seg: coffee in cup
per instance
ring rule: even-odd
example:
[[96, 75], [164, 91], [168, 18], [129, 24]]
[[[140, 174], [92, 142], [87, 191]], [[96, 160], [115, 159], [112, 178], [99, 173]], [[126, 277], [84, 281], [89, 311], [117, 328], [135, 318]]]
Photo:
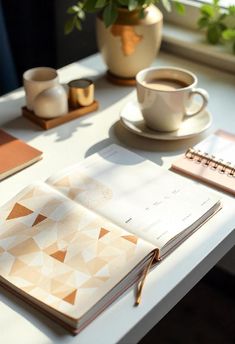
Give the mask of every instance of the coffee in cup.
[[[140, 108], [147, 126], [152, 129], [159, 131], [171, 132], [170, 131], [178, 130], [185, 116], [193, 116], [199, 114], [207, 105], [209, 96], [207, 92], [203, 89], [196, 88], [197, 82], [197, 77], [192, 73], [184, 69], [173, 67], [163, 67], [159, 68], [153, 67], [142, 70], [136, 75], [137, 87], [137, 95]], [[194, 94], [202, 97], [202, 103], [197, 107], [196, 111], [190, 112], [190, 107], [192, 107]]]
[[161, 91], [171, 91], [187, 87], [188, 85], [188, 84], [180, 80], [168, 79], [164, 78], [162, 78], [157, 79], [153, 79], [147, 82], [145, 81], [144, 80], [142, 84], [151, 89], [153, 89]]

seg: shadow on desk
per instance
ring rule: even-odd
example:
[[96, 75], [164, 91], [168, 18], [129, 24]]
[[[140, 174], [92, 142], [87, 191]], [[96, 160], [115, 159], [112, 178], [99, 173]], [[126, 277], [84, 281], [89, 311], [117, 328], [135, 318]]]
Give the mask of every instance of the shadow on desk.
[[[97, 143], [89, 148], [84, 156], [87, 157], [99, 151], [104, 148], [113, 143], [119, 144], [128, 149], [133, 150], [133, 149], [147, 152], [148, 159], [153, 161], [159, 165], [163, 165], [163, 157], [169, 157], [184, 153], [188, 148], [193, 146], [203, 139], [208, 135], [208, 131], [188, 139], [167, 141], [150, 139], [136, 135], [132, 133], [122, 126], [121, 122], [117, 121], [114, 125], [110, 127], [109, 132], [109, 137]], [[162, 156], [160, 157], [150, 153], [162, 152]]]
[[[56, 134], [56, 141], [61, 141], [66, 140], [72, 136], [76, 131], [84, 127], [91, 126], [93, 125], [93, 116], [99, 116], [99, 113], [110, 107], [133, 92], [134, 88], [132, 87], [122, 87], [111, 84], [107, 80], [104, 74], [100, 76], [93, 75], [95, 76], [90, 78], [95, 82], [95, 98], [100, 102], [99, 110], [86, 115], [71, 121], [47, 131], [42, 130], [41, 128], [27, 119], [21, 116], [21, 108], [24, 104], [24, 90], [16, 91], [16, 95], [12, 94], [7, 95], [1, 98], [0, 107], [0, 113], [4, 113], [6, 109], [12, 109], [9, 115], [9, 119], [3, 123], [1, 121], [0, 125], [3, 125], [5, 130], [14, 130], [16, 137], [19, 130], [19, 133], [24, 132], [24, 140], [29, 141], [40, 135], [46, 136]], [[12, 105], [13, 101], [14, 103], [14, 111]], [[99, 100], [102, 99], [102, 102]]]
[[[234, 344], [235, 334], [234, 324], [235, 312], [235, 307], [234, 292], [235, 284], [234, 277], [217, 268], [213, 268], [161, 321], [138, 343], [140, 344], [190, 344]], [[49, 339], [49, 342], [54, 342], [55, 337], [64, 341], [72, 336], [68, 332], [28, 304], [1, 287], [0, 288], [1, 301], [10, 308], [15, 310], [24, 320], [29, 322]], [[125, 342], [120, 342], [124, 344], [133, 344], [135, 343]]]
[[54, 340], [55, 336], [59, 338], [64, 337], [71, 337], [71, 334], [62, 327], [52, 320], [50, 319], [40, 311], [36, 309], [30, 305], [26, 302], [22, 300], [17, 296], [7, 290], [0, 285], [0, 290], [1, 300], [10, 308], [15, 311], [33, 326], [43, 333], [50, 337], [50, 333]]
[[26, 320], [36, 328], [38, 323], [40, 332], [44, 332], [48, 335], [50, 331], [53, 335], [53, 339], [55, 335], [59, 338], [67, 336], [71, 337], [71, 333], [70, 333], [65, 329], [54, 321], [49, 318], [40, 311], [34, 307], [30, 304], [20, 298], [20, 297], [0, 286], [0, 290], [1, 300], [10, 308], [14, 310], [22, 316]]
[[10, 132], [14, 131], [14, 136], [21, 138], [22, 131], [25, 135], [22, 137], [24, 141], [29, 141], [39, 136], [49, 136], [53, 135], [56, 137], [55, 141], [57, 142], [66, 140], [73, 136], [76, 131], [84, 127], [92, 125], [92, 121], [90, 121], [91, 117], [96, 115], [99, 113], [95, 112], [87, 116], [83, 117], [76, 120], [71, 121], [59, 126], [49, 130], [43, 130], [38, 126], [24, 117], [20, 116], [5, 123], [3, 129]]
[[138, 344], [190, 344], [234, 344], [235, 340], [235, 330], [234, 326], [235, 312], [235, 301], [234, 297], [235, 283], [235, 277], [215, 267], [159, 322]]

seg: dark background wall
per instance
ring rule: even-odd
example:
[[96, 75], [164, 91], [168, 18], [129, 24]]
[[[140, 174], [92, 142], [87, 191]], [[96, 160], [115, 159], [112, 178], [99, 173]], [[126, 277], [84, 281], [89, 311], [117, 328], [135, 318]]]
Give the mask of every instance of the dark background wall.
[[82, 24], [82, 31], [74, 30], [71, 34], [67, 35], [64, 34], [64, 24], [69, 16], [65, 13], [69, 5], [76, 3], [76, 0], [54, 0], [55, 25], [56, 47], [56, 62], [58, 67], [63, 66], [71, 62], [82, 58], [92, 54], [97, 51], [95, 31], [95, 14], [90, 14], [86, 15], [86, 20]]
[[[0, 93], [2, 94], [21, 85], [22, 75], [24, 71], [30, 68], [38, 66], [48, 66], [58, 68], [69, 63], [80, 59], [97, 51], [95, 36], [95, 15], [88, 15], [83, 25], [83, 29], [81, 32], [75, 31], [69, 35], [64, 35], [64, 25], [67, 18], [66, 10], [70, 4], [74, 4], [77, 0], [0, 0], [0, 15], [2, 14], [4, 21], [0, 27], [0, 72], [8, 70], [8, 75], [12, 69], [16, 76], [14, 82], [3, 83], [0, 78]], [[7, 40], [1, 40], [4, 29]], [[7, 58], [5, 52], [8, 49], [8, 56]]]

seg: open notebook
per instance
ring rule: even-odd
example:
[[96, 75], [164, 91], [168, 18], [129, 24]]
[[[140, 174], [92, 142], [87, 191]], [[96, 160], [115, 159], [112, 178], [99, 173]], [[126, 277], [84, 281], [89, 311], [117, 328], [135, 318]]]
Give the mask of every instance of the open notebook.
[[172, 164], [172, 170], [183, 173], [190, 176], [219, 188], [234, 195], [235, 195], [235, 135], [222, 130], [219, 130], [192, 148], [189, 148], [186, 153]]
[[192, 182], [172, 173], [117, 145], [112, 145], [50, 178], [45, 183], [39, 182], [31, 184], [0, 209], [0, 283], [41, 309], [73, 332], [78, 332], [87, 325], [103, 310], [136, 281], [140, 281], [137, 288], [140, 293], [149, 267], [153, 262], [166, 255], [221, 208], [218, 196], [206, 192]]

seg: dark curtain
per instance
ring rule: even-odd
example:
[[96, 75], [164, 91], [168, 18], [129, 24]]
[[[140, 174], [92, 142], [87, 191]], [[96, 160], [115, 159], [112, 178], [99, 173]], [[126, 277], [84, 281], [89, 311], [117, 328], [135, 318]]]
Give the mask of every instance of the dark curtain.
[[[18, 84], [21, 85], [22, 75], [24, 71], [30, 68], [38, 66], [45, 66], [56, 67], [56, 50], [55, 35], [54, 12], [54, 1], [42, 0], [2, 0], [2, 6], [5, 22], [5, 31], [7, 30], [9, 42], [11, 49], [11, 58], [9, 58], [10, 52], [8, 48], [8, 60], [4, 59], [1, 64], [8, 66], [11, 59], [14, 63], [14, 66], [16, 71], [16, 75]], [[6, 49], [6, 45], [1, 50], [5, 55]], [[2, 33], [2, 29], [0, 26], [0, 33]]]
[[0, 1], [0, 94], [3, 94], [10, 91], [18, 86], [18, 82], [15, 68], [13, 60], [12, 55], [11, 49], [7, 32], [4, 18], [2, 5], [1, 0]]
[[91, 54], [97, 51], [95, 35], [95, 15], [87, 15], [86, 21], [83, 24], [83, 30], [79, 32], [75, 30], [71, 35], [64, 35], [64, 25], [69, 16], [66, 14], [68, 6], [77, 2], [74, 0], [0, 0], [0, 94], [5, 93], [21, 85], [22, 85], [22, 74], [27, 69], [39, 66], [47, 66], [57, 68], [78, 60]]

